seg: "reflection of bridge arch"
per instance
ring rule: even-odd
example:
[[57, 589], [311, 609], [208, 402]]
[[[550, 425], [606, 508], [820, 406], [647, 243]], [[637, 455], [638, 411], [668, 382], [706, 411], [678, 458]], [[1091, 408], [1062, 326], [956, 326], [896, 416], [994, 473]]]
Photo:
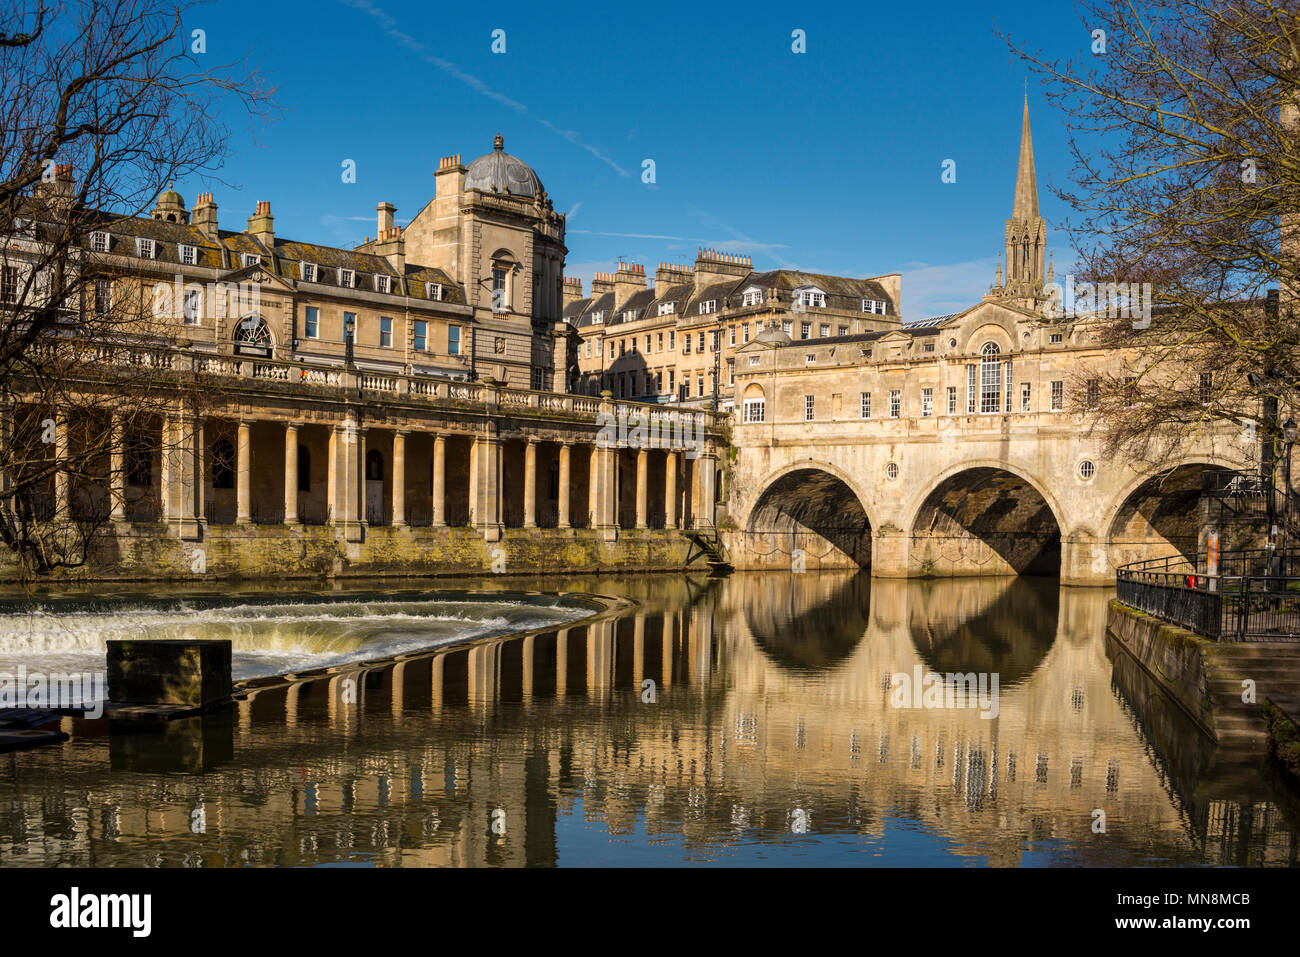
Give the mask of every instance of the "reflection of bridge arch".
[[916, 653], [929, 668], [938, 673], [998, 673], [1002, 687], [1010, 687], [1027, 679], [1045, 659], [1058, 633], [1060, 588], [1057, 582], [1020, 578], [1014, 580], [974, 579], [933, 581], [917, 586], [917, 604], [909, 608], [908, 628]]
[[833, 465], [809, 459], [774, 472], [762, 485], [763, 490], [750, 512], [745, 528], [746, 547], [755, 557], [771, 559], [766, 563], [789, 567], [792, 550], [801, 548], [809, 562], [819, 565], [870, 567], [872, 530], [875, 526], [865, 504], [866, 500], [851, 477]]
[[745, 591], [742, 604], [745, 625], [756, 644], [773, 663], [785, 670], [821, 671], [835, 666], [850, 657], [870, 627], [871, 578], [858, 573], [848, 578], [817, 576], [799, 576], [798, 587], [780, 588], [755, 588]]
[[1207, 456], [1205, 461], [1187, 461], [1153, 475], [1146, 475], [1131, 482], [1107, 505], [1102, 524], [1107, 539], [1121, 554], [1141, 550], [1142, 554], [1150, 554], [1149, 550], [1153, 545], [1170, 552], [1176, 551], [1194, 560], [1199, 550], [1200, 511], [1203, 472], [1212, 469], [1242, 469], [1243, 465]]
[[919, 574], [939, 576], [966, 575], [1037, 574], [1057, 575], [1060, 571], [1062, 530], [1066, 527], [1060, 505], [1046, 489], [1048, 484], [1007, 462], [975, 460], [946, 469], [923, 488], [903, 514], [910, 514], [911, 566]]

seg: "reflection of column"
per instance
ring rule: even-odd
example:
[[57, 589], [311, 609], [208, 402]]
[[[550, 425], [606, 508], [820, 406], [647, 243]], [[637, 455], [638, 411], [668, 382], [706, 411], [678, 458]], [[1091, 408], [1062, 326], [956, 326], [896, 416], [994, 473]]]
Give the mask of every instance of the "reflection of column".
[[433, 515], [432, 524], [437, 527], [446, 526], [445, 509], [445, 459], [446, 441], [445, 436], [439, 434], [434, 437], [432, 491], [432, 511]]
[[522, 693], [525, 700], [531, 699], [533, 694], [534, 672], [533, 660], [535, 636], [529, 635], [523, 639], [521, 644], [522, 660]]
[[633, 650], [633, 681], [634, 687], [639, 694], [642, 684], [644, 672], [645, 640], [645, 615], [642, 611], [635, 614], [634, 623]]
[[291, 685], [285, 689], [285, 722], [286, 728], [295, 728], [298, 722], [299, 698], [302, 683], [298, 682]]
[[569, 629], [564, 629], [558, 632], [556, 639], [556, 697], [563, 697], [567, 690], [567, 652]]
[[570, 444], [566, 442], [561, 444], [559, 451], [558, 472], [558, 520], [557, 524], [559, 528], [570, 528]]
[[111, 418], [110, 453], [110, 489], [111, 505], [110, 518], [114, 521], [123, 521], [126, 517], [125, 499], [126, 477], [125, 454], [125, 432], [121, 417], [115, 414]]
[[587, 688], [589, 696], [596, 692], [602, 694], [608, 691], [611, 683], [612, 660], [614, 637], [614, 624], [613, 619], [587, 625]]
[[240, 421], [238, 426], [237, 447], [237, 499], [236, 524], [247, 524], [251, 522], [251, 424], [246, 421]]
[[639, 529], [647, 528], [647, 499], [648, 457], [649, 453], [646, 449], [642, 449], [637, 452], [636, 470], [635, 507], [636, 511], [635, 526]]
[[662, 684], [666, 688], [671, 685], [673, 668], [674, 618], [675, 612], [665, 612], [663, 616], [662, 629], [662, 658], [661, 662]]
[[398, 662], [391, 668], [391, 714], [395, 720], [400, 720], [404, 705], [404, 687], [406, 662]]
[[299, 482], [298, 465], [298, 426], [288, 423], [285, 428], [284, 506], [285, 514], [285, 525], [298, 525], [298, 488]]
[[692, 679], [707, 683], [711, 670], [712, 636], [712, 610], [705, 602], [701, 602], [694, 608], [693, 639], [693, 655], [694, 659]]
[[406, 458], [405, 451], [406, 431], [395, 431], [393, 441], [392, 496], [391, 495], [392, 523], [393, 527], [402, 527], [406, 525], [405, 503], [406, 481]]
[[676, 452], [670, 450], [666, 453], [665, 464], [665, 528], [674, 528], [677, 524], [677, 467], [678, 457]]
[[536, 527], [536, 497], [537, 439], [531, 436], [526, 440], [524, 463], [524, 514], [523, 527], [528, 528]]
[[441, 713], [443, 701], [444, 673], [444, 661], [446, 657], [445, 653], [434, 656], [431, 663], [431, 712], [436, 715]]

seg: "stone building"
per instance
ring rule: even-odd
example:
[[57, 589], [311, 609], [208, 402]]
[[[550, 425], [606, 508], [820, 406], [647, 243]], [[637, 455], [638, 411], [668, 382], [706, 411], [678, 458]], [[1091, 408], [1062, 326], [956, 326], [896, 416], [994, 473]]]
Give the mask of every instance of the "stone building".
[[734, 390], [736, 350], [771, 326], [801, 339], [817, 339], [895, 328], [900, 324], [901, 277], [897, 274], [861, 280], [783, 269], [756, 273], [748, 256], [699, 250], [694, 266], [659, 263], [651, 287], [640, 264], [620, 263], [615, 273], [595, 275], [590, 297], [584, 297], [578, 280], [566, 279], [564, 317], [580, 335], [578, 392], [594, 395], [606, 389], [616, 398], [637, 401], [731, 408]]

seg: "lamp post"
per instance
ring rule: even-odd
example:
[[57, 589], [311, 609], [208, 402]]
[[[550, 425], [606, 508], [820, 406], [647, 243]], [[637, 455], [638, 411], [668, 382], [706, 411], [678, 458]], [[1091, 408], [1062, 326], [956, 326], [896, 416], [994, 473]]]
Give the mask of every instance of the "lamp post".
[[353, 314], [349, 313], [345, 313], [344, 329], [345, 349], [345, 365], [350, 368], [353, 364], [353, 356], [355, 332], [355, 318]]

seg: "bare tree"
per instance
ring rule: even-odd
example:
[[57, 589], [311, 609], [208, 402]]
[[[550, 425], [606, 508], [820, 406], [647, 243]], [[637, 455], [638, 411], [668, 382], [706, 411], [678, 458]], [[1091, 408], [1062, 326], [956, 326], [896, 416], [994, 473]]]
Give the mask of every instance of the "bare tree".
[[[1295, 243], [1300, 182], [1296, 97], [1300, 81], [1300, 4], [1293, 0], [1089, 0], [1077, 3], [1081, 54], [1070, 60], [1050, 60], [1002, 36], [1043, 79], [1046, 94], [1066, 120], [1073, 163], [1071, 186], [1054, 190], [1075, 214], [1065, 228], [1078, 256], [1074, 277], [1080, 284], [1122, 284], [1142, 299], [1143, 312], [1110, 307], [1092, 325], [1099, 345], [1114, 347], [1129, 357], [1127, 366], [1081, 372], [1073, 393], [1094, 409], [1110, 450], [1153, 463], [1176, 461], [1205, 430], [1231, 422], [1260, 435], [1265, 471], [1271, 471], [1279, 421], [1294, 415], [1300, 372], [1299, 251]], [[1269, 289], [1281, 290], [1271, 309], [1267, 297]]]
[[119, 475], [153, 468], [148, 458], [168, 453], [143, 437], [158, 434], [161, 415], [187, 401], [184, 376], [164, 358], [173, 307], [152, 301], [153, 278], [139, 263], [95, 246], [90, 236], [145, 212], [171, 180], [221, 168], [230, 134], [220, 117], [232, 111], [265, 120], [274, 108], [273, 91], [247, 61], [210, 65], [198, 42], [181, 27], [189, 6], [143, 0], [29, 0], [0, 7], [0, 539], [31, 573], [84, 564], [97, 529], [122, 508]]

